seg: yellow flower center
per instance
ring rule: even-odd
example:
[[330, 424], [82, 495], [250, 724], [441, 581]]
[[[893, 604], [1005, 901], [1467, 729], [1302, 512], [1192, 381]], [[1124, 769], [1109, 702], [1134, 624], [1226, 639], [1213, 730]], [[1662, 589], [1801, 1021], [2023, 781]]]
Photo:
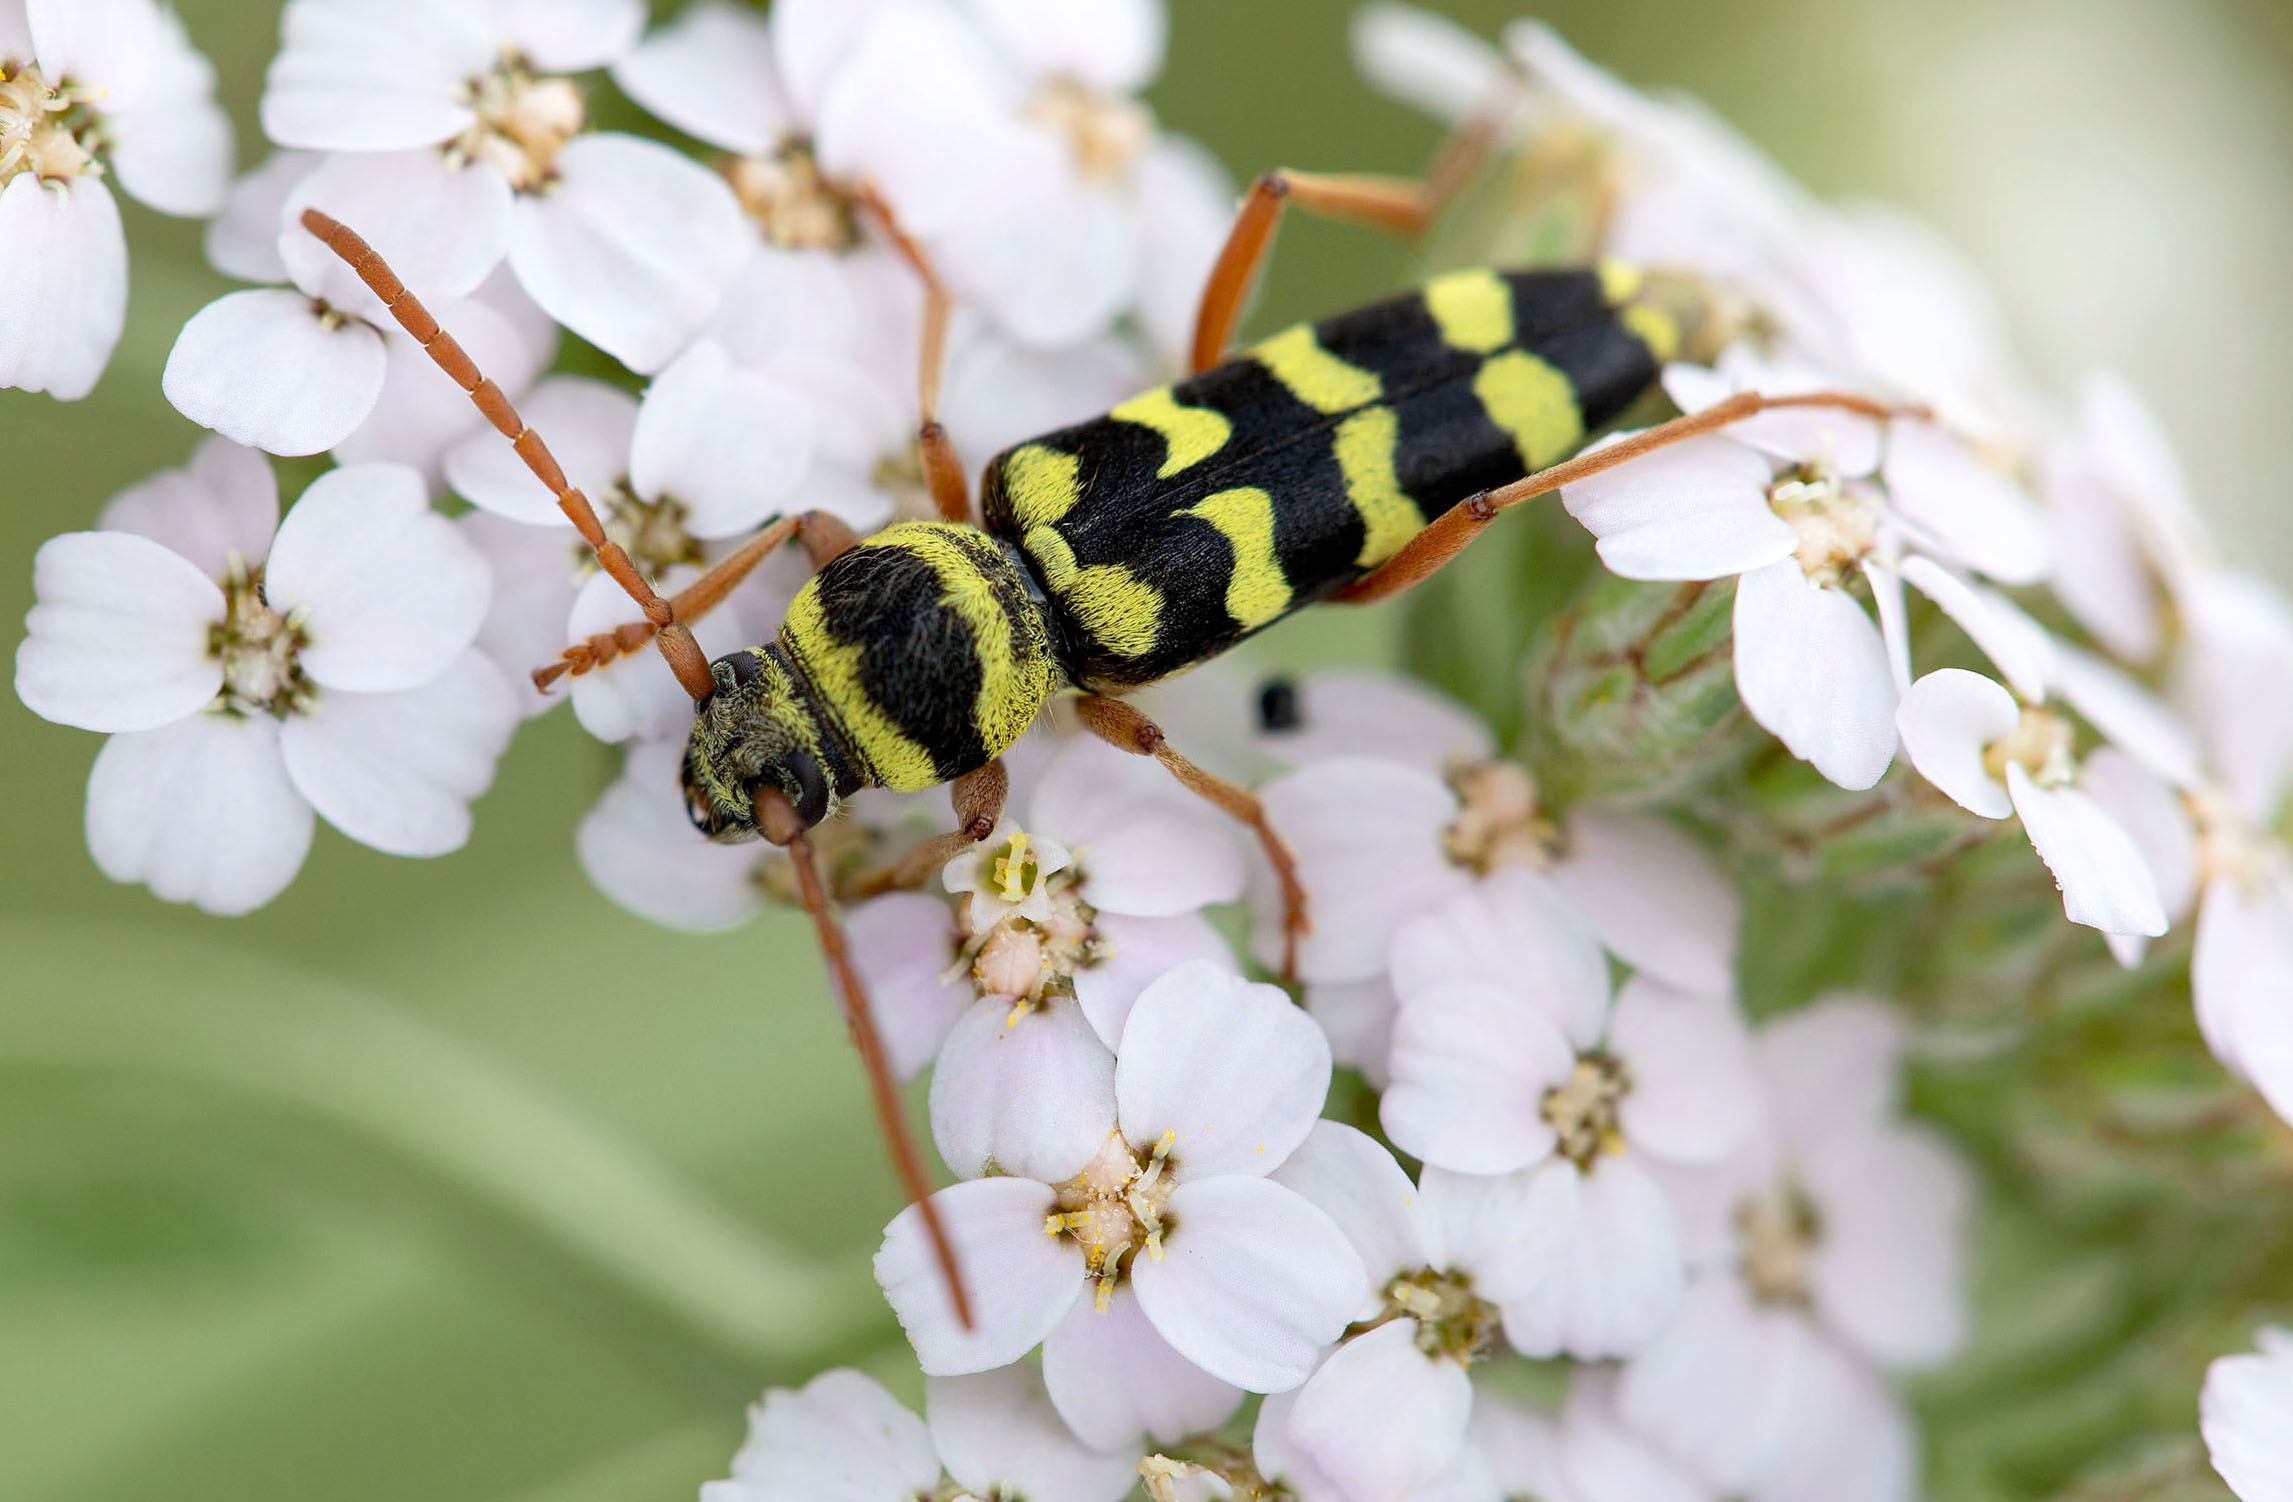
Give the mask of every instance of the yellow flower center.
[[1599, 1156], [1621, 1152], [1624, 1146], [1619, 1119], [1619, 1106], [1631, 1089], [1630, 1071], [1623, 1060], [1596, 1051], [1579, 1057], [1566, 1081], [1548, 1090], [1542, 1100], [1542, 1115], [1559, 1136], [1558, 1151], [1582, 1168], [1589, 1168]]
[[1813, 1258], [1821, 1239], [1822, 1227], [1816, 1207], [1801, 1189], [1787, 1185], [1772, 1193], [1747, 1200], [1738, 1206], [1734, 1217], [1740, 1249], [1739, 1269], [1755, 1299], [1762, 1303], [1799, 1306], [1808, 1302]]
[[1094, 1307], [1103, 1313], [1115, 1289], [1141, 1250], [1153, 1260], [1161, 1260], [1163, 1238], [1172, 1227], [1164, 1212], [1175, 1186], [1166, 1171], [1175, 1134], [1167, 1133], [1146, 1156], [1136, 1153], [1119, 1131], [1112, 1132], [1099, 1153], [1078, 1175], [1056, 1187], [1058, 1210], [1046, 1218], [1045, 1234], [1067, 1237], [1083, 1249], [1088, 1273], [1096, 1285]]
[[1493, 761], [1454, 769], [1446, 779], [1460, 801], [1459, 813], [1443, 833], [1443, 849], [1452, 861], [1483, 875], [1505, 865], [1526, 864], [1542, 869], [1551, 865], [1558, 832], [1540, 813], [1534, 779], [1525, 767], [1513, 761]]
[[83, 175], [100, 175], [104, 169], [96, 154], [102, 145], [99, 119], [91, 107], [92, 94], [68, 81], [51, 83], [36, 64], [0, 60], [0, 186], [29, 171], [42, 181], [67, 181]]
[[280, 718], [304, 711], [316, 700], [318, 688], [305, 677], [299, 664], [299, 651], [307, 639], [299, 620], [274, 610], [265, 599], [260, 565], [251, 567], [234, 554], [222, 584], [227, 604], [224, 619], [210, 628], [209, 651], [223, 668], [224, 682], [211, 708], [230, 715], [266, 714]]
[[1875, 545], [1879, 510], [1875, 503], [1845, 488], [1837, 477], [1818, 470], [1805, 469], [1773, 485], [1768, 493], [1771, 510], [1793, 527], [1799, 541], [1794, 554], [1809, 581], [1823, 587], [1838, 587]]
[[808, 143], [789, 141], [769, 156], [737, 156], [726, 159], [719, 168], [744, 208], [769, 243], [782, 248], [844, 250], [858, 244], [859, 236], [853, 202], [821, 173]]
[[1114, 182], [1124, 177], [1152, 137], [1155, 122], [1150, 111], [1134, 100], [1100, 94], [1074, 80], [1062, 78], [1048, 81], [1025, 106], [1029, 117], [1066, 137], [1082, 176], [1097, 182]]
[[2071, 725], [2061, 717], [2041, 707], [2024, 706], [2014, 730], [1985, 748], [1983, 762], [1986, 770], [1996, 781], [2005, 782], [2008, 765], [2020, 765], [2040, 787], [2060, 787], [2074, 780], [2076, 774], [2075, 739]]
[[478, 116], [474, 124], [447, 147], [448, 157], [458, 166], [471, 160], [494, 164], [519, 192], [533, 192], [554, 178], [558, 151], [586, 125], [585, 105], [579, 89], [567, 78], [535, 74], [521, 57], [506, 55], [494, 70], [470, 81], [467, 100]]
[[1401, 1316], [1418, 1321], [1417, 1347], [1427, 1356], [1446, 1357], [1467, 1365], [1495, 1351], [1502, 1323], [1496, 1306], [1474, 1294], [1470, 1275], [1456, 1270], [1437, 1271], [1429, 1268], [1396, 1276], [1384, 1289], [1385, 1310], [1380, 1316], [1352, 1327], [1356, 1334]]

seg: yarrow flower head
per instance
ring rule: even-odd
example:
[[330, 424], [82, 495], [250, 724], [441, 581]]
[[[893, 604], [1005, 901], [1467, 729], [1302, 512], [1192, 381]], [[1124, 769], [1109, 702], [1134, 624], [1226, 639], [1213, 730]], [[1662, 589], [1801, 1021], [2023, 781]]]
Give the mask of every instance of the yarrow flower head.
[[313, 809], [352, 838], [396, 855], [436, 855], [460, 847], [469, 832], [468, 802], [485, 789], [515, 721], [514, 699], [498, 671], [470, 647], [487, 604], [487, 566], [445, 519], [430, 512], [417, 475], [396, 465], [351, 466], [321, 476], [281, 521], [270, 467], [261, 456], [211, 438], [188, 470], [166, 472], [113, 498], [100, 531], [64, 535], [45, 544], [35, 564], [36, 602], [17, 659], [18, 696], [47, 719], [112, 734], [89, 779], [89, 846], [106, 874], [218, 913], [241, 913], [270, 901], [295, 875], [311, 842]]

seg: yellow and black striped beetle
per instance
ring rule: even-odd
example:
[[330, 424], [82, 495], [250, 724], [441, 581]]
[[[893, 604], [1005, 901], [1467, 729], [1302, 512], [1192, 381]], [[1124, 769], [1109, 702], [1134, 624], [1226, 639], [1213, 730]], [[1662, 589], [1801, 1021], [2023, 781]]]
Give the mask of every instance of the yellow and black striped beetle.
[[[1225, 349], [1285, 203], [1409, 233], [1423, 228], [1466, 177], [1500, 117], [1494, 109], [1459, 134], [1423, 182], [1271, 172], [1254, 183], [1203, 294], [1190, 378], [1137, 395], [1102, 416], [1016, 446], [988, 463], [976, 522], [961, 467], [934, 414], [950, 302], [928, 261], [862, 184], [850, 190], [921, 278], [927, 294], [920, 376], [919, 454], [942, 520], [901, 522], [862, 540], [821, 513], [777, 520], [671, 600], [657, 595], [508, 401], [355, 232], [311, 209], [301, 223], [347, 261], [525, 459], [646, 619], [575, 645], [534, 677], [543, 686], [653, 640], [696, 704], [682, 775], [692, 821], [714, 839], [764, 838], [787, 849], [866, 1068], [897, 1167], [934, 1240], [957, 1312], [968, 1322], [968, 1300], [807, 833], [860, 788], [917, 791], [951, 782], [959, 825], [860, 883], [862, 892], [917, 884], [996, 826], [1007, 784], [998, 760], [1056, 693], [1075, 691], [1082, 724], [1124, 750], [1156, 757], [1184, 784], [1253, 827], [1283, 885], [1291, 943], [1307, 924], [1306, 900], [1254, 794], [1195, 767], [1120, 695], [1223, 652], [1255, 631], [1317, 600], [1384, 598], [1436, 572], [1502, 509], [1657, 447], [1778, 405], [1829, 405], [1886, 416], [1890, 410], [1856, 395], [1740, 396], [1585, 453], [1585, 443], [1649, 391], [1703, 313], [1694, 284], [1623, 269], [1451, 272], [1406, 295], [1276, 334], [1229, 360]], [[707, 661], [688, 627], [764, 557], [795, 539], [817, 568], [790, 606], [777, 640]]]

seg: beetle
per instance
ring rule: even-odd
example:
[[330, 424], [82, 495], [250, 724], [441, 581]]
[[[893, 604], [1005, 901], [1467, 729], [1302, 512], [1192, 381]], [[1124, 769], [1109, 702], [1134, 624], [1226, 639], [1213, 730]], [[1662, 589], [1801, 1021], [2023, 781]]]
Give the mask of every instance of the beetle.
[[[1897, 410], [1849, 393], [1736, 397], [1586, 452], [1585, 444], [1651, 389], [1701, 315], [1694, 284], [1613, 265], [1567, 270], [1451, 272], [1401, 296], [1281, 332], [1228, 359], [1227, 346], [1285, 205], [1409, 233], [1423, 229], [1470, 173], [1502, 117], [1493, 107], [1465, 127], [1422, 182], [1271, 171], [1253, 183], [1205, 287], [1188, 377], [1002, 453], [987, 465], [976, 519], [961, 466], [934, 412], [951, 301], [927, 258], [863, 186], [854, 193], [925, 286], [918, 448], [940, 520], [900, 522], [862, 540], [821, 512], [778, 519], [674, 598], [659, 597], [508, 399], [355, 232], [314, 208], [300, 223], [346, 261], [524, 459], [645, 619], [574, 645], [534, 677], [541, 687], [653, 641], [695, 704], [681, 775], [691, 820], [714, 840], [765, 839], [787, 851], [863, 1062], [899, 1175], [925, 1217], [958, 1317], [969, 1326], [968, 1300], [808, 833], [862, 787], [915, 791], [951, 783], [959, 828], [924, 841], [870, 883], [874, 890], [913, 885], [994, 830], [1009, 782], [997, 760], [1056, 694], [1074, 691], [1082, 725], [1123, 750], [1156, 758], [1183, 784], [1253, 828], [1284, 891], [1285, 972], [1308, 920], [1305, 891], [1254, 793], [1200, 769], [1120, 695], [1209, 658], [1311, 602], [1385, 598], [1434, 574], [1502, 510], [1657, 448], [1776, 406], [1833, 406], [1885, 418]], [[796, 540], [817, 570], [792, 601], [777, 640], [707, 660], [688, 628], [763, 558]]]

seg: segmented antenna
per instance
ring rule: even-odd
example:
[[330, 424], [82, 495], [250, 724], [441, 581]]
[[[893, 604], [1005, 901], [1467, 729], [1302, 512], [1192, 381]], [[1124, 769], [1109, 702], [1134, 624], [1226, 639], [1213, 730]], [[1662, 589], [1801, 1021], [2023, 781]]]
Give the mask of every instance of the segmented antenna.
[[[607, 536], [586, 496], [570, 483], [542, 438], [522, 421], [508, 397], [478, 367], [362, 237], [317, 209], [304, 209], [300, 223], [354, 270], [402, 327], [462, 389], [550, 492], [604, 569], [641, 608], [665, 660], [696, 704], [715, 690], [708, 662], [674, 604], [658, 595], [620, 545]], [[971, 1306], [951, 1242], [930, 1198], [932, 1189], [900, 1099], [885, 1048], [801, 823], [784, 796], [768, 788], [756, 795], [757, 825], [770, 841], [787, 849], [866, 1072], [879, 1124], [903, 1186], [922, 1216], [962, 1327], [972, 1328]], [[794, 520], [750, 544], [757, 558], [794, 534]], [[706, 579], [678, 598], [697, 613], [716, 600], [698, 598]], [[738, 574], [718, 574], [717, 594]]]
[[493, 380], [483, 376], [469, 356], [363, 238], [343, 224], [313, 207], [304, 209], [299, 222], [353, 270], [403, 328], [468, 396], [552, 495], [560, 509], [593, 552], [600, 567], [631, 597], [657, 632], [654, 641], [681, 685], [696, 703], [712, 694], [714, 685], [707, 658], [669, 601], [658, 595], [621, 546], [607, 536], [589, 500], [566, 476], [544, 441], [520, 417], [511, 401]]

